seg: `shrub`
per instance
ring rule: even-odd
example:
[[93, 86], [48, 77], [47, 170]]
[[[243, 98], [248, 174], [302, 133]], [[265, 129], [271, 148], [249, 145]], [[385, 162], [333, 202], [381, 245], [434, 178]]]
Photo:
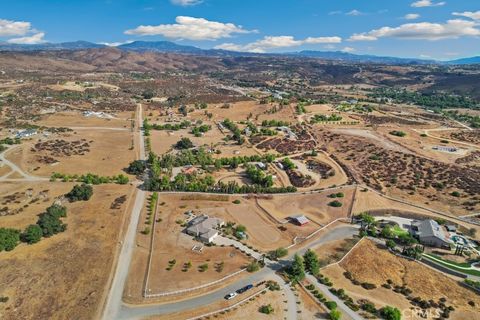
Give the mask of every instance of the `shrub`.
[[388, 320], [400, 320], [401, 318], [401, 313], [399, 309], [390, 306], [386, 306], [381, 309], [380, 310], [380, 315], [383, 319]]
[[328, 203], [329, 206], [334, 207], [342, 207], [342, 203], [336, 200], [334, 201], [330, 201], [332, 202]]
[[274, 312], [273, 306], [272, 308], [271, 304], [267, 304], [269, 305], [264, 305], [259, 308], [259, 312], [261, 313], [268, 314], [270, 314]]
[[367, 303], [362, 304], [361, 309], [370, 313], [375, 314], [377, 313], [377, 310], [374, 304], [370, 302], [365, 302]]
[[273, 260], [275, 260], [282, 257], [286, 256], [288, 254], [288, 250], [284, 248], [280, 247], [275, 250], [271, 251], [268, 253], [268, 257]]
[[270, 280], [268, 281], [267, 282], [267, 286], [270, 291], [280, 291], [281, 289], [280, 285], [277, 282]]
[[365, 282], [361, 284], [362, 287], [367, 290], [372, 290], [376, 288], [376, 285], [371, 283], [367, 283]]
[[242, 202], [238, 199], [237, 199], [232, 202], [235, 204], [239, 204]]
[[327, 301], [326, 303], [325, 301], [325, 306], [330, 310], [335, 310], [337, 307], [337, 303], [334, 301]]
[[391, 131], [390, 134], [396, 136], [401, 137], [405, 137], [406, 135], [406, 133], [402, 131], [401, 131], [393, 130], [395, 131]]
[[26, 243], [31, 244], [35, 243], [41, 240], [43, 234], [42, 230], [40, 226], [35, 224], [31, 224], [33, 225], [29, 225], [21, 235], [21, 240]]
[[386, 242], [386, 244], [387, 248], [391, 249], [395, 248], [396, 244], [393, 240], [389, 239]]
[[337, 320], [341, 319], [341, 315], [340, 311], [336, 310], [331, 310], [329, 314], [329, 319], [333, 320]]
[[254, 261], [250, 263], [247, 267], [247, 271], [253, 273], [251, 272], [255, 272], [259, 270], [260, 268], [260, 266], [258, 262], [256, 261]]

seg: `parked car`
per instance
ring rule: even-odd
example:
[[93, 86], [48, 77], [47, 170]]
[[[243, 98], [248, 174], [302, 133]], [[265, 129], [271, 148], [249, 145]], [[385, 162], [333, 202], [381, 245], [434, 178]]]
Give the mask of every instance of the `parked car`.
[[236, 297], [237, 295], [237, 293], [236, 292], [232, 292], [232, 293], [227, 294], [225, 297], [226, 300], [230, 300]]
[[254, 287], [252, 286], [254, 285], [250, 284], [246, 286], [237, 290], [236, 293], [241, 294]]

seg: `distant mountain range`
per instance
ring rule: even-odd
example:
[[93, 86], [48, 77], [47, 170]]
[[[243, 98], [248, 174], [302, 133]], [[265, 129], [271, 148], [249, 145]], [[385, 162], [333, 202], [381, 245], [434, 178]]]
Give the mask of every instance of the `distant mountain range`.
[[[177, 43], [166, 41], [134, 41], [134, 42], [123, 44], [116, 47], [121, 50], [129, 51], [144, 52], [178, 53], [211, 56], [279, 56], [302, 57], [316, 58], [328, 60], [351, 62], [378, 63], [383, 64], [447, 64], [452, 65], [457, 64], [461, 65], [466, 64], [480, 64], [480, 56], [447, 61], [441, 61], [411, 58], [403, 58], [383, 56], [367, 55], [361, 55], [337, 51], [305, 51], [285, 53], [269, 54], [264, 54], [211, 49], [202, 49], [197, 47], [177, 44]], [[41, 51], [64, 50], [98, 49], [107, 47], [109, 46], [83, 41], [77, 41], [73, 42], [34, 44], [33, 45], [15, 44], [0, 42], [0, 51]]]

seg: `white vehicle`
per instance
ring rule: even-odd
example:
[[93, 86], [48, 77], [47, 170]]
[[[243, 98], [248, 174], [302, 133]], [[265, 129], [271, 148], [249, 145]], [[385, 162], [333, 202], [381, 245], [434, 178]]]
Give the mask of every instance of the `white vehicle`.
[[227, 294], [225, 297], [226, 300], [230, 300], [237, 296], [237, 293], [236, 292], [232, 292], [232, 293]]

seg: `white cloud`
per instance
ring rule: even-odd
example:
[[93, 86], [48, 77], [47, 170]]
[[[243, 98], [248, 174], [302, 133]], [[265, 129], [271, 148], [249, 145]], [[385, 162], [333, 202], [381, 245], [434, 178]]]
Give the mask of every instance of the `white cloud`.
[[246, 30], [241, 27], [231, 23], [224, 23], [207, 20], [203, 18], [198, 18], [183, 16], [176, 17], [176, 24], [166, 24], [154, 26], [148, 25], [146, 26], [142, 25], [137, 27], [137, 28], [125, 31], [125, 34], [131, 35], [146, 36], [161, 35], [168, 38], [196, 40], [215, 40], [229, 37], [233, 34], [238, 33], [245, 33], [256, 32]]
[[219, 49], [235, 51], [260, 52], [265, 52], [271, 49], [293, 47], [300, 46], [306, 44], [328, 44], [339, 43], [343, 40], [339, 37], [308, 37], [302, 40], [295, 39], [293, 36], [266, 36], [262, 39], [245, 45], [241, 45], [230, 43], [226, 43], [219, 45], [214, 48]]
[[360, 11], [355, 9], [352, 10], [346, 13], [345, 14], [349, 16], [359, 16], [365, 14]]
[[115, 47], [125, 44], [131, 43], [134, 41], [130, 40], [126, 40], [128, 41], [120, 42], [100, 42], [99, 44], [105, 45], [111, 47]]
[[478, 24], [472, 21], [469, 21], [458, 19], [448, 20], [445, 24], [424, 22], [403, 24], [398, 27], [384, 27], [365, 33], [355, 34], [350, 37], [348, 41], [371, 41], [379, 39], [377, 38], [389, 37], [403, 39], [441, 40], [442, 39], [453, 39], [465, 36], [480, 36], [480, 29], [477, 28]]
[[421, 15], [414, 13], [410, 13], [412, 14], [406, 14], [404, 17], [404, 19], [409, 20], [414, 20], [419, 18], [420, 16]]
[[344, 47], [341, 51], [346, 53], [350, 53], [356, 51], [356, 49], [351, 47]]
[[378, 38], [376, 36], [367, 34], [368, 33], [363, 33], [359, 34], [355, 34], [351, 36], [348, 40], [349, 41], [376, 41]]
[[420, 1], [416, 1], [411, 4], [411, 7], [429, 7], [442, 6], [446, 4], [447, 3], [443, 1], [441, 2], [432, 2], [432, 0], [418, 0]]
[[332, 44], [328, 44], [322, 47], [325, 49], [329, 50], [333, 50], [337, 47], [336, 46]]
[[14, 21], [2, 19], [0, 19], [0, 36], [4, 37], [15, 36], [21, 36], [26, 34], [32, 31], [30, 22], [18, 21]]
[[[339, 15], [356, 16], [364, 15], [368, 14], [355, 9], [352, 10], [347, 12], [341, 11], [332, 11], [327, 14], [331, 15]], [[387, 12], [386, 10], [381, 10], [377, 12], [379, 13], [379, 14]]]
[[461, 16], [469, 18], [475, 20], [480, 20], [480, 11], [473, 12], [469, 11], [465, 12], [453, 12], [452, 14], [456, 16]]
[[197, 5], [203, 2], [203, 0], [171, 0], [171, 3], [175, 5], [186, 6], [192, 6]]
[[342, 11], [336, 10], [338, 11], [332, 11], [327, 14], [331, 15], [336, 15], [343, 14], [343, 11]]
[[46, 41], [43, 39], [46, 33], [41, 32], [30, 36], [8, 39], [7, 41], [8, 43], [17, 44], [36, 44], [43, 43]]
[[218, 49], [232, 51], [242, 51], [244, 46], [232, 43], [224, 43], [219, 45], [218, 45], [213, 48]]

